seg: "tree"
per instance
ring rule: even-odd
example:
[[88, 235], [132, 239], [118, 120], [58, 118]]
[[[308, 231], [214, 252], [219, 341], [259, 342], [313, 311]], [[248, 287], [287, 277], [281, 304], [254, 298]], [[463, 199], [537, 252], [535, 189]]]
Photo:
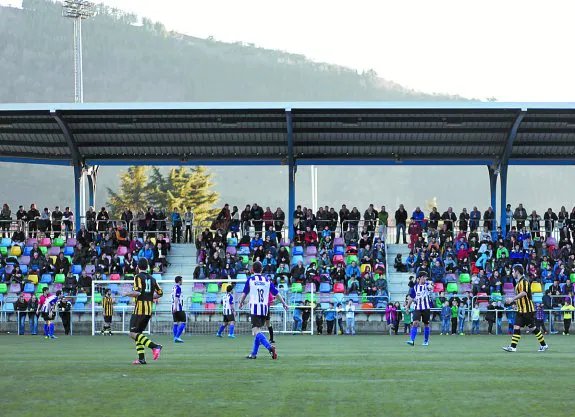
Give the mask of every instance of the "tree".
[[155, 208], [170, 209], [167, 197], [168, 195], [168, 190], [170, 189], [170, 185], [168, 181], [157, 167], [151, 167], [151, 171], [147, 189], [147, 201], [149, 205]]
[[128, 207], [135, 213], [146, 210], [146, 204], [149, 187], [148, 182], [147, 167], [139, 166], [133, 166], [128, 168], [127, 172], [120, 175], [121, 182], [120, 187], [117, 193], [108, 187], [107, 189], [109, 196], [108, 206], [112, 218], [119, 218], [124, 208]]
[[[177, 201], [181, 202], [181, 207], [191, 207], [194, 213], [196, 224], [209, 223], [217, 216], [219, 210], [214, 208], [219, 199], [219, 194], [212, 190], [213, 184], [213, 175], [204, 166], [197, 166], [188, 171], [186, 168], [185, 181], [181, 182], [182, 187], [171, 187], [171, 197], [175, 203]], [[178, 177], [179, 173], [174, 172], [175, 179], [180, 182], [182, 177]]]

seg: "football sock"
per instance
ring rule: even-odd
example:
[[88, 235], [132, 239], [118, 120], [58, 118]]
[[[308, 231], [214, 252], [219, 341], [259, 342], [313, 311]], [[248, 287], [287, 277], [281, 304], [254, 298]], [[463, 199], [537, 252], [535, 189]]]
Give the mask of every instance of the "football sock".
[[273, 326], [269, 326], [271, 327], [268, 327], [269, 334], [270, 336], [270, 340], [274, 340], [273, 330]]
[[136, 337], [136, 342], [146, 347], [149, 347], [150, 349], [154, 349], [158, 347], [158, 345], [153, 342], [145, 336], [142, 334], [138, 334], [137, 339]]
[[43, 327], [44, 329], [44, 336], [48, 336], [48, 325], [46, 324], [45, 323]]
[[424, 330], [424, 342], [427, 343], [429, 339], [430, 333], [430, 329], [429, 327], [425, 327]]
[[233, 324], [231, 324], [229, 330], [229, 335], [234, 335], [235, 325]]
[[410, 334], [411, 341], [415, 341], [417, 335], [418, 329], [417, 327], [412, 327]]
[[546, 344], [544, 337], [540, 330], [537, 330], [537, 333], [536, 331], [535, 335], [541, 346], [545, 346]]
[[180, 338], [183, 333], [185, 329], [186, 324], [184, 323], [180, 323], [177, 332], [177, 338]]
[[50, 336], [54, 336], [55, 323], [54, 325], [54, 323], [50, 323], [49, 328], [49, 334]]
[[137, 342], [136, 343], [136, 348], [138, 355], [138, 357], [140, 361], [144, 361], [145, 359], [145, 349], [143, 345]]
[[258, 336], [259, 336], [259, 334], [254, 337], [254, 341], [253, 348], [251, 354], [253, 356], [257, 356], [257, 355], [259, 348], [260, 340]]
[[272, 346], [271, 345], [263, 333], [259, 333], [256, 337], [259, 337], [260, 342], [266, 349], [270, 350]]
[[520, 329], [514, 329], [512, 338], [511, 347], [516, 348], [521, 338]]
[[175, 323], [173, 325], [173, 337], [175, 338], [179, 337], [177, 335], [178, 329], [178, 325], [179, 324]]
[[220, 335], [221, 337], [223, 330], [224, 332], [225, 326], [225, 325], [221, 325], [217, 333], [219, 337]]

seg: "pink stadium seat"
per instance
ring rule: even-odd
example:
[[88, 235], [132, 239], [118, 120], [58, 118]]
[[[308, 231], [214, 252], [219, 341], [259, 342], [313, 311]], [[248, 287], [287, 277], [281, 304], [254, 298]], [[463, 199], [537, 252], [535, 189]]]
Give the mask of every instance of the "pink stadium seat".
[[503, 285], [503, 289], [504, 291], [508, 290], [510, 291], [514, 291], [514, 288], [513, 283], [511, 283], [507, 282], [509, 283], [504, 283]]
[[51, 239], [46, 237], [40, 240], [39, 245], [40, 246], [48, 247], [51, 246]]
[[125, 246], [119, 246], [117, 251], [117, 255], [120, 256], [126, 256], [126, 255], [128, 252], [128, 248]]
[[110, 280], [120, 280], [121, 278], [119, 274], [111, 274], [110, 276]]
[[439, 282], [434, 284], [434, 289], [432, 290], [436, 293], [444, 292], [444, 287], [443, 283]]
[[282, 247], [286, 246], [284, 247], [289, 247], [291, 243], [291, 240], [288, 238], [284, 239], [282, 239], [280, 244]]
[[345, 288], [343, 283], [338, 283], [340, 282], [336, 283], [335, 282], [333, 289], [335, 294], [336, 293], [343, 293], [345, 292]]
[[344, 263], [344, 259], [343, 255], [334, 255], [332, 261], [334, 265], [338, 264], [339, 263]]

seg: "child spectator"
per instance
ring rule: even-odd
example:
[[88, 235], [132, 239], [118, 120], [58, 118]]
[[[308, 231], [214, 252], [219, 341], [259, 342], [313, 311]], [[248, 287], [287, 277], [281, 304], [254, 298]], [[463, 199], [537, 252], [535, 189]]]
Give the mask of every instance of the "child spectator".
[[467, 311], [467, 305], [463, 302], [461, 302], [458, 307], [458, 309], [459, 335], [461, 336], [465, 335], [464, 330], [465, 323]]
[[404, 330], [404, 334], [408, 334], [411, 332], [412, 316], [411, 310], [406, 309], [407, 304], [405, 304], [401, 311], [403, 315]]
[[451, 335], [456, 335], [457, 333], [457, 328], [458, 308], [459, 304], [457, 300], [455, 298], [452, 302], [451, 313]]
[[401, 319], [402, 316], [400, 303], [399, 302], [395, 302], [394, 306], [395, 310], [395, 316], [393, 324], [393, 330], [395, 335], [399, 334], [398, 333], [399, 323]]
[[570, 326], [572, 321], [573, 310], [574, 311], [575, 311], [575, 307], [572, 305], [570, 296], [565, 299], [565, 303], [561, 308], [561, 310], [564, 311], [563, 317], [564, 323], [564, 328], [563, 335], [569, 335]]
[[325, 318], [327, 329], [327, 334], [330, 335], [332, 334], [332, 331], [335, 335], [334, 326], [336, 318], [336, 312], [333, 303], [329, 303], [329, 309], [325, 311]]
[[542, 303], [538, 303], [536, 309], [536, 318], [535, 323], [536, 327], [539, 327], [544, 334], [548, 334], [547, 330], [545, 326], [545, 319], [544, 306]]
[[338, 334], [341, 335], [343, 334], [343, 308], [342, 303], [338, 303], [336, 307], [336, 317], [338, 329], [335, 330], [338, 331]]
[[444, 301], [443, 305], [441, 309], [441, 322], [442, 322], [440, 335], [448, 335], [449, 333], [449, 325], [451, 318], [451, 307], [449, 307], [449, 305], [448, 301]]
[[322, 309], [321, 309], [319, 305], [315, 310], [315, 318], [317, 334], [321, 335], [322, 333], [323, 335], [323, 326], [324, 314]]
[[298, 304], [294, 309], [293, 316], [294, 323], [293, 326], [293, 332], [301, 332], [302, 326], [302, 310]]
[[480, 316], [480, 310], [478, 304], [479, 303], [475, 303], [471, 314], [472, 325], [471, 334], [479, 334]]
[[387, 304], [385, 313], [386, 317], [386, 320], [389, 334], [391, 335], [392, 333], [392, 327], [393, 327], [396, 320], [397, 312], [397, 307], [393, 304], [389, 303], [391, 304]]
[[345, 309], [346, 313], [346, 335], [355, 335], [355, 305], [354, 305], [352, 300], [350, 299], [347, 304]]

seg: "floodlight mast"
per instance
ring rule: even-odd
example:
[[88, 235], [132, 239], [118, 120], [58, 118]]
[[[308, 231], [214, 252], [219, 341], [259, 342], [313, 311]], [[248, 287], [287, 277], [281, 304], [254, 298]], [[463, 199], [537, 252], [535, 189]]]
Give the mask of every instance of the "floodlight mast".
[[95, 10], [95, 6], [93, 2], [82, 0], [64, 0], [62, 12], [63, 17], [73, 19], [74, 25], [74, 67], [75, 87], [74, 91], [76, 103], [83, 103], [83, 82], [82, 59], [82, 20], [88, 19], [96, 14]]

